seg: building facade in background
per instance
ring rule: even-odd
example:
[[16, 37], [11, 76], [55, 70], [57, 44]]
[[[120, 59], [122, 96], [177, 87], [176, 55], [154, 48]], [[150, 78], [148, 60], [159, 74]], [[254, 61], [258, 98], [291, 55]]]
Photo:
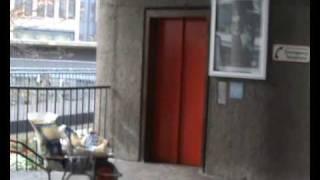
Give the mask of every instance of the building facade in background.
[[[86, 86], [95, 84], [95, 74], [96, 30], [97, 14], [96, 0], [10, 0], [10, 18], [11, 22], [10, 27], [10, 81], [12, 86], [19, 86], [34, 85], [44, 81], [42, 77], [47, 77], [45, 81], [49, 81], [52, 83], [46, 83], [52, 86], [57, 86], [57, 81], [60, 87], [68, 84]], [[72, 83], [59, 83], [68, 81]], [[80, 74], [87, 74], [85, 76]]]
[[12, 41], [50, 41], [65, 42], [63, 41], [72, 42], [95, 42], [96, 26], [96, 0], [10, 0], [11, 20], [11, 35], [10, 37]]

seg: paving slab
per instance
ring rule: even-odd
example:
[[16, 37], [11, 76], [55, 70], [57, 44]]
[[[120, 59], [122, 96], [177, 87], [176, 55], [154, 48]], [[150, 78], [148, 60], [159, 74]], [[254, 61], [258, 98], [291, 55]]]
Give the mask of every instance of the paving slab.
[[[134, 162], [119, 160], [113, 160], [112, 162], [116, 165], [119, 170], [123, 175], [119, 180], [214, 180], [214, 179], [203, 174], [202, 173], [200, 168], [186, 166], [163, 164], [154, 163]], [[10, 180], [47, 180], [47, 174], [43, 171], [10, 171]], [[61, 180], [62, 174], [61, 172], [52, 172], [52, 180]], [[89, 178], [82, 176], [72, 176], [69, 180], [88, 180]]]

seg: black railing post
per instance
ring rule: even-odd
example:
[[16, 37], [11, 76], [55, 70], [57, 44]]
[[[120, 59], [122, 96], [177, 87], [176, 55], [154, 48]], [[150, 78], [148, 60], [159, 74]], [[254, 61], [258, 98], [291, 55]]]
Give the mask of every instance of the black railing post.
[[[28, 117], [29, 109], [29, 89], [27, 89], [27, 101], [26, 110], [26, 114]], [[30, 124], [26, 123], [26, 126], [25, 126], [27, 130], [26, 133], [26, 144], [28, 144], [29, 140], [28, 139], [28, 135], [29, 125]], [[28, 171], [28, 161], [26, 161], [26, 168]], [[29, 117], [25, 118], [28, 119], [28, 118]]]
[[[19, 119], [19, 112], [20, 114], [19, 109], [20, 99], [19, 101], [20, 97], [19, 99], [20, 95], [19, 97], [20, 91], [20, 89], [17, 89], [17, 98], [16, 96], [17, 100], [17, 103], [16, 114], [17, 112], [16, 119], [17, 117], [16, 122], [17, 126], [16, 127], [16, 138], [17, 142], [19, 138], [18, 139], [19, 133], [18, 135], [19, 129], [18, 123]], [[16, 170], [18, 170], [18, 156], [16, 153]], [[18, 151], [18, 146], [16, 146], [16, 151]]]
[[45, 96], [46, 94], [45, 99], [46, 99], [45, 104], [45, 110], [47, 113], [48, 109], [48, 89], [45, 90]]
[[[36, 112], [38, 112], [39, 104], [39, 89], [36, 89]], [[36, 144], [35, 148], [36, 146], [36, 153], [38, 153], [38, 145]], [[34, 135], [35, 137], [35, 133], [34, 131]], [[37, 157], [36, 160], [37, 161], [38, 161]]]
[[89, 87], [88, 92], [88, 111], [87, 115], [88, 113], [87, 120], [88, 124], [87, 128], [89, 129], [90, 125], [89, 124], [90, 120], [91, 106], [90, 95], [91, 97], [91, 90]]
[[99, 130], [98, 131], [101, 136], [102, 132], [100, 132], [101, 128], [101, 116], [102, 102], [101, 104], [102, 98], [102, 90], [100, 87], [99, 92], [99, 121], [98, 119], [99, 125], [98, 123]]
[[58, 99], [57, 94], [57, 90], [54, 90], [54, 101], [55, 99], [54, 104], [54, 113], [57, 113], [57, 97]]
[[62, 114], [63, 120], [62, 121], [64, 125], [65, 123], [65, 111], [64, 113], [65, 107], [65, 89], [63, 89], [62, 92]]
[[39, 104], [39, 89], [36, 89], [36, 112], [38, 112]]
[[108, 110], [107, 112], [108, 106], [108, 89], [105, 89], [105, 110], [104, 125], [104, 136], [106, 139], [106, 135], [107, 121], [107, 114]]
[[81, 127], [82, 131], [84, 131], [83, 125], [84, 123], [84, 87], [82, 90], [82, 104], [81, 102], [82, 106], [81, 119], [82, 120]]
[[72, 89], [70, 89], [70, 96], [69, 101], [70, 105], [69, 114], [69, 122], [68, 123], [71, 128], [72, 122]]
[[[93, 125], [99, 133], [102, 136], [106, 137], [107, 133], [107, 127], [108, 125], [106, 120], [108, 115], [108, 98], [109, 86], [76, 87], [30, 87], [12, 86], [10, 89], [12, 101], [16, 101], [11, 109], [10, 130], [10, 136], [18, 140], [22, 138], [28, 144], [31, 136], [36, 137], [36, 133], [28, 134], [32, 130], [28, 122], [28, 118], [24, 117], [32, 110], [38, 112], [44, 110], [42, 105], [45, 105], [45, 110], [51, 110], [53, 104], [54, 102], [54, 110], [57, 114], [62, 108], [62, 113], [63, 121], [66, 115], [70, 117], [69, 125], [72, 129], [75, 122], [76, 124], [76, 128], [81, 127], [83, 133]], [[65, 102], [66, 92], [70, 92], [70, 114], [67, 114], [65, 107], [67, 106]], [[73, 106], [72, 102], [73, 96], [73, 91], [76, 91], [76, 108], [75, 117], [72, 116], [73, 110]], [[16, 170], [21, 169], [18, 162], [19, 155], [15, 155], [16, 159]], [[23, 169], [27, 170], [30, 163], [26, 161], [22, 165], [27, 167]], [[58, 97], [59, 91], [62, 91], [62, 104]], [[40, 152], [37, 145], [35, 147], [32, 145], [36, 153]], [[42, 98], [42, 95], [45, 95], [45, 103]], [[95, 123], [99, 123], [99, 126], [95, 127]], [[71, 120], [76, 117], [76, 122]], [[54, 94], [54, 98], [51, 98], [51, 94]], [[103, 118], [105, 124], [101, 124]], [[17, 152], [19, 147], [15, 147]], [[84, 116], [87, 115], [87, 121]], [[99, 105], [99, 109], [95, 107]], [[80, 100], [82, 104], [80, 107]], [[35, 157], [37, 162], [39, 160]], [[91, 96], [94, 96], [93, 100]], [[79, 117], [80, 113], [82, 117]], [[21, 97], [23, 98], [21, 102]], [[81, 93], [81, 97], [79, 97]]]
[[76, 126], [75, 124], [76, 128], [75, 126], [76, 130], [78, 130], [78, 122], [79, 118], [78, 113], [78, 91], [80, 90], [76, 89], [76, 105], [75, 103], [76, 108], [75, 106], [76, 109], [75, 114], [76, 112], [75, 117], [76, 118], [75, 122]]
[[96, 87], [94, 90], [94, 97], [93, 98], [94, 102], [93, 106], [94, 105], [93, 110], [94, 114], [93, 112], [93, 129], [96, 130], [95, 127], [95, 120], [96, 114], [95, 116], [96, 102]]

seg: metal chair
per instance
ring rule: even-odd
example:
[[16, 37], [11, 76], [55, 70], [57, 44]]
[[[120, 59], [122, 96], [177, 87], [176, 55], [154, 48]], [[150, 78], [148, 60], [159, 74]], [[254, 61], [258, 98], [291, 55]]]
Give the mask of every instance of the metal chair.
[[[47, 172], [48, 176], [48, 180], [51, 180], [51, 171], [60, 171], [64, 172], [62, 178], [62, 180], [66, 179], [67, 180], [73, 175], [86, 175], [92, 180], [96, 180], [96, 172], [100, 167], [105, 166], [112, 167], [112, 172], [109, 173], [109, 177], [120, 177], [121, 175], [112, 163], [108, 162], [108, 158], [113, 156], [106, 153], [104, 157], [96, 156], [91, 152], [81, 148], [75, 147], [72, 142], [72, 136], [77, 134], [69, 128], [68, 128], [66, 133], [64, 128], [64, 137], [55, 122], [58, 116], [58, 115], [51, 113], [46, 113], [42, 114], [36, 113], [32, 113], [28, 115], [28, 119], [31, 125], [34, 130], [36, 135], [38, 153], [33, 150], [25, 144], [16, 140], [10, 140], [10, 143], [16, 146], [22, 146], [34, 155], [38, 161], [30, 158], [28, 155], [20, 151], [17, 151], [17, 148], [10, 148], [10, 152], [18, 154], [24, 157], [34, 164]], [[67, 144], [69, 148], [65, 151], [62, 150], [62, 145], [60, 141], [61, 138], [65, 138], [67, 140]]]
[[[94, 178], [94, 162], [91, 156], [84, 156], [83, 155], [81, 159], [86, 161], [77, 161], [80, 160], [75, 158], [80, 157], [79, 155], [75, 156], [73, 152], [74, 148], [71, 141], [71, 137], [74, 132], [67, 133], [67, 143], [70, 149], [66, 152], [62, 152], [62, 146], [59, 139], [63, 138], [62, 133], [59, 129], [55, 122], [58, 116], [58, 115], [51, 113], [46, 113], [42, 114], [36, 113], [29, 113], [28, 116], [29, 121], [34, 130], [36, 134], [37, 140], [37, 144], [40, 154], [40, 156], [44, 157], [44, 167], [47, 171], [49, 180], [52, 179], [50, 175], [51, 171], [63, 171], [64, 173], [62, 179], [64, 180], [64, 178], [69, 179], [74, 172], [75, 167], [79, 170], [75, 173], [88, 176], [93, 180]], [[69, 173], [68, 177], [66, 175]]]

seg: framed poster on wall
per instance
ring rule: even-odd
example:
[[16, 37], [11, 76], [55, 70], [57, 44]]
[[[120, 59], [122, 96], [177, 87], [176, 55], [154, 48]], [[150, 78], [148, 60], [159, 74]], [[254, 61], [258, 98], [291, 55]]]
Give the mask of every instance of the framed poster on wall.
[[209, 75], [219, 77], [241, 78], [250, 79], [258, 79], [262, 80], [266, 79], [267, 44], [269, 9], [269, 0], [211, 0], [212, 4], [210, 51], [210, 56]]

